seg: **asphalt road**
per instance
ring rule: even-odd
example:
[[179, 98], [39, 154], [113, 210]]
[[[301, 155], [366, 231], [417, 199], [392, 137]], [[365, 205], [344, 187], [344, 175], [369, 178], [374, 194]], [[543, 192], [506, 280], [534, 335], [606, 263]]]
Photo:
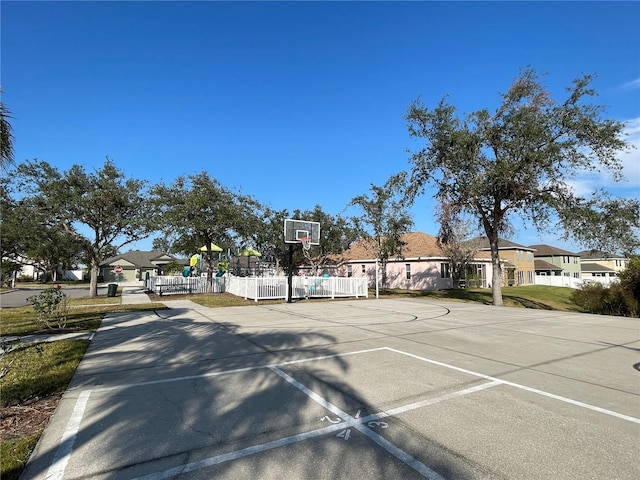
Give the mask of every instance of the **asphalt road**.
[[[38, 294], [50, 286], [41, 288], [19, 288], [3, 292], [0, 295], [0, 308], [7, 308], [31, 305], [27, 298]], [[88, 297], [89, 295], [89, 286], [73, 286], [63, 285], [63, 292], [70, 298], [75, 298], [73, 299]], [[106, 295], [107, 291], [107, 287], [102, 287], [98, 286], [98, 295]]]
[[640, 336], [637, 319], [453, 303], [385, 299], [300, 303], [211, 309], [183, 301], [169, 302], [170, 310], [113, 314], [103, 321], [21, 479], [283, 479], [535, 479], [640, 478], [640, 376], [634, 365], [639, 362]]

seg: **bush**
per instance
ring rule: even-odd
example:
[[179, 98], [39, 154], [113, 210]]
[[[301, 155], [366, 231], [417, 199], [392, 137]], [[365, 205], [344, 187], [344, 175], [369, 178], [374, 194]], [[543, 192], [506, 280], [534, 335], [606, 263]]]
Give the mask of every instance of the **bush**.
[[[638, 297], [634, 295], [633, 287], [638, 285], [624, 280], [625, 276], [621, 274], [621, 283], [614, 283], [607, 287], [598, 282], [584, 284], [580, 289], [575, 291], [572, 298], [575, 303], [586, 311], [590, 313], [634, 317], [638, 317], [640, 312]], [[640, 279], [640, 275], [637, 275], [636, 280]]]
[[27, 300], [30, 301], [36, 311], [38, 323], [43, 327], [51, 329], [58, 328], [65, 328], [67, 323], [68, 309], [68, 300], [66, 295], [62, 291], [62, 286], [58, 284], [56, 287], [51, 287], [44, 290], [40, 294], [28, 297]]

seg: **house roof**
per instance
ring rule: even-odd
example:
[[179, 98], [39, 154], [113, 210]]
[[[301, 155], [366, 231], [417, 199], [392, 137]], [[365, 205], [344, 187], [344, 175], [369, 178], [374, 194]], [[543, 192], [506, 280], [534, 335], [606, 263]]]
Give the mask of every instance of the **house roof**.
[[597, 263], [593, 262], [581, 262], [581, 271], [587, 273], [607, 272], [612, 273], [617, 272], [613, 269]]
[[[446, 258], [447, 256], [438, 244], [437, 237], [421, 232], [411, 232], [401, 236], [401, 240], [406, 243], [402, 250], [402, 255], [405, 259], [424, 258]], [[333, 259], [339, 262], [353, 260], [373, 260], [376, 256], [372, 246], [363, 241], [358, 241], [351, 245], [349, 249], [334, 257]], [[488, 252], [478, 252], [476, 258], [490, 258]]]
[[[490, 246], [489, 242], [488, 237], [484, 236], [479, 236], [472, 239], [466, 242], [475, 248], [485, 250], [490, 250]], [[500, 238], [498, 241], [498, 245], [499, 249], [514, 249], [514, 248], [533, 251], [535, 249], [504, 239]]]
[[142, 251], [136, 250], [113, 256], [101, 261], [100, 266], [110, 265], [121, 260], [124, 260], [134, 265], [139, 268], [155, 268], [158, 266], [152, 262], [158, 260], [162, 257], [166, 256], [170, 258], [170, 261], [174, 261], [180, 263], [181, 261], [170, 255], [164, 252], [158, 251]]
[[560, 248], [544, 244], [540, 244], [538, 245], [530, 245], [529, 248], [535, 250], [534, 256], [554, 256], [558, 255], [567, 256], [565, 255], [575, 256], [576, 254]]
[[581, 259], [598, 260], [604, 260], [622, 259], [627, 258], [617, 254], [613, 254], [597, 250], [586, 250], [578, 253]]
[[541, 270], [548, 271], [546, 270], [553, 271], [562, 271], [562, 268], [559, 267], [543, 260], [538, 259], [534, 259], [535, 269], [536, 271]]

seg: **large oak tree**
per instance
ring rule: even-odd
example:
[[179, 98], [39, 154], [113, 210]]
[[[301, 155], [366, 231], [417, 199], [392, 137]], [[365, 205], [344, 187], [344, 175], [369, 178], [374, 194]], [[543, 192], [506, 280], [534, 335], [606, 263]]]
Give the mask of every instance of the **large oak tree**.
[[492, 291], [494, 305], [502, 305], [502, 272], [498, 246], [499, 235], [509, 231], [510, 216], [518, 215], [525, 221], [542, 230], [550, 227], [550, 217], [559, 219], [559, 227], [587, 247], [600, 245], [605, 235], [609, 251], [628, 251], [638, 248], [637, 230], [640, 226], [639, 203], [637, 199], [614, 199], [601, 190], [588, 198], [579, 197], [569, 184], [576, 176], [587, 171], [609, 172], [616, 181], [622, 179], [622, 165], [618, 155], [628, 147], [623, 138], [624, 123], [602, 117], [605, 108], [591, 103], [596, 91], [590, 87], [593, 76], [586, 75], [575, 80], [567, 90], [566, 98], [556, 101], [541, 81], [541, 76], [531, 69], [525, 69], [502, 97], [502, 102], [493, 113], [484, 108], [459, 118], [455, 107], [443, 100], [433, 109], [427, 108], [419, 99], [411, 104], [406, 115], [410, 136], [423, 141], [424, 145], [412, 154], [409, 196], [425, 192], [428, 186], [435, 189], [434, 195], [441, 204], [455, 205], [460, 211], [475, 216], [490, 241], [493, 270]]
[[44, 161], [30, 161], [17, 166], [16, 181], [23, 191], [28, 193], [30, 204], [38, 210], [38, 214], [60, 235], [65, 235], [75, 242], [79, 242], [83, 245], [90, 268], [90, 297], [97, 296], [98, 275], [100, 262], [125, 245], [148, 237], [153, 227], [152, 218], [145, 192], [146, 182], [141, 180], [126, 177], [124, 173], [116, 167], [113, 161], [107, 158], [101, 168], [93, 172], [86, 172], [83, 166], [75, 164], [66, 172], [59, 172], [57, 168]]

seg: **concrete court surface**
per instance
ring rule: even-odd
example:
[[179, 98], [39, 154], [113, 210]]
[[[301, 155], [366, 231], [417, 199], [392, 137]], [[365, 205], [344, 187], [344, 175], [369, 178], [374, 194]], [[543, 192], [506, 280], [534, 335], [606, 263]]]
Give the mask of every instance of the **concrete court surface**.
[[211, 309], [186, 301], [167, 302], [171, 310], [110, 315], [100, 327], [27, 467], [23, 479], [283, 479], [549, 479], [640, 479], [640, 372], [633, 366], [640, 362], [640, 332], [638, 319], [406, 299], [376, 299], [284, 304]]

